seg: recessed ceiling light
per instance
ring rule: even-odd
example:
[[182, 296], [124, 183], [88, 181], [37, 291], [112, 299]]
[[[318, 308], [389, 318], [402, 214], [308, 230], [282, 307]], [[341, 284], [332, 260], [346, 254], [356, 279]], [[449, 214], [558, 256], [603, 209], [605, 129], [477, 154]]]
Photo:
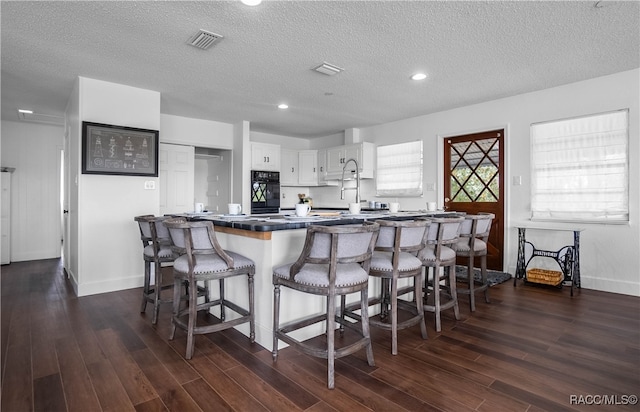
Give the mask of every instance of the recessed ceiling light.
[[287, 104], [283, 103], [281, 104], [279, 104], [278, 107], [280, 109], [288, 109], [289, 106]]
[[417, 74], [413, 74], [411, 77], [412, 80], [422, 80], [426, 79], [427, 75], [423, 73], [415, 73]]
[[18, 109], [19, 114], [20, 113], [29, 114], [33, 114], [33, 111], [32, 110], [24, 109]]
[[256, 6], [260, 4], [261, 4], [262, 0], [241, 0], [242, 3], [248, 6]]

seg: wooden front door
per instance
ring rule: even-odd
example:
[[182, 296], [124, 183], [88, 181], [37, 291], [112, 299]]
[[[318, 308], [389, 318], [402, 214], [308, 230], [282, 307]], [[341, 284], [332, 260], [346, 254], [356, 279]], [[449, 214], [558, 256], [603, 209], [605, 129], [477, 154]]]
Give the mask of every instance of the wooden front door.
[[[504, 129], [446, 138], [444, 148], [444, 179], [445, 183], [444, 202], [446, 210], [465, 212], [469, 214], [476, 214], [480, 212], [494, 213], [496, 217], [492, 225], [488, 245], [487, 268], [495, 270], [503, 270], [504, 246], [504, 152], [503, 147]], [[458, 263], [466, 265], [466, 261]]]

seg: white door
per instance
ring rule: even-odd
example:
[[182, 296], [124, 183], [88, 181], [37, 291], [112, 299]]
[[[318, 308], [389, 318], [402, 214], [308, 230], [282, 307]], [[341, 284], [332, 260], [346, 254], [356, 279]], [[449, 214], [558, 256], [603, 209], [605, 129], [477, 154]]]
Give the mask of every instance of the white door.
[[71, 176], [70, 167], [71, 167], [69, 154], [70, 152], [70, 131], [69, 126], [65, 126], [65, 131], [61, 156], [61, 189], [62, 217], [62, 247], [61, 249], [63, 265], [67, 278], [71, 270], [71, 235], [70, 223], [71, 189]]
[[194, 205], [194, 169], [195, 149], [191, 146], [174, 145], [161, 143], [159, 150], [159, 175], [160, 197], [160, 214], [181, 213], [193, 211]]

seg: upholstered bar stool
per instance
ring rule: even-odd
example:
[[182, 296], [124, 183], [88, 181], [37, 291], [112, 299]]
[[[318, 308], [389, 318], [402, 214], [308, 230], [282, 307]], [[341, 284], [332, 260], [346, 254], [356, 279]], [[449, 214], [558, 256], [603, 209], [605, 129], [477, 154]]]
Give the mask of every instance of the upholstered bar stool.
[[[222, 249], [216, 238], [213, 222], [209, 221], [188, 222], [183, 219], [166, 219], [164, 223], [169, 230], [174, 249], [180, 256], [174, 261], [174, 291], [172, 324], [170, 339], [175, 337], [176, 326], [187, 331], [187, 341], [186, 358], [191, 360], [194, 350], [194, 335], [211, 333], [230, 328], [248, 322], [250, 326], [250, 342], [255, 341], [254, 305], [254, 280], [255, 266], [252, 260], [237, 253]], [[225, 298], [225, 279], [247, 275], [248, 310]], [[212, 281], [218, 281], [220, 298], [202, 303], [198, 303], [198, 294], [185, 292], [183, 295], [181, 286], [184, 281], [188, 284], [188, 291], [198, 291], [197, 284], [201, 281], [208, 285]], [[199, 311], [207, 311], [216, 306], [220, 308], [220, 323], [198, 325], [197, 316]], [[225, 312], [227, 308], [240, 315], [232, 319], [227, 319]], [[187, 307], [183, 309], [181, 303], [184, 299], [188, 302]]]
[[[379, 297], [369, 299], [369, 305], [381, 304], [381, 311], [380, 316], [369, 319], [371, 326], [391, 331], [392, 339], [392, 355], [398, 355], [398, 343], [397, 332], [419, 324], [423, 340], [427, 339], [427, 335], [422, 298], [422, 261], [417, 256], [418, 252], [426, 247], [429, 220], [407, 221], [395, 221], [377, 220], [380, 230], [371, 261], [369, 276], [381, 278], [381, 293]], [[413, 285], [398, 289], [398, 279], [413, 278]], [[349, 309], [343, 309], [342, 313], [346, 316], [360, 320], [360, 316], [354, 313]], [[399, 323], [398, 317], [399, 309], [411, 316]], [[414, 299], [410, 302], [398, 297], [414, 292]]]
[[[335, 385], [334, 379], [335, 359], [345, 356], [365, 348], [368, 364], [374, 367], [374, 360], [367, 313], [368, 303], [368, 285], [370, 261], [380, 226], [375, 223], [366, 223], [362, 225], [328, 226], [318, 226], [312, 225], [308, 227], [304, 246], [299, 258], [294, 262], [273, 268], [274, 302], [274, 317], [273, 360], [277, 361], [279, 340], [295, 347], [308, 355], [328, 359], [328, 388], [333, 389]], [[280, 290], [281, 286], [305, 293], [326, 297], [326, 312], [280, 326]], [[336, 348], [334, 337], [337, 323], [358, 330], [353, 323], [343, 321], [340, 316], [336, 316], [336, 297], [360, 291], [360, 308], [363, 314], [358, 338], [349, 344]], [[302, 342], [289, 333], [320, 322], [326, 322], [326, 346], [315, 345], [311, 342]]]
[[[171, 242], [167, 228], [161, 223], [167, 218], [150, 215], [143, 215], [133, 218], [139, 225], [143, 247], [143, 256], [145, 268], [143, 292], [141, 308], [141, 312], [145, 312], [147, 303], [149, 302], [153, 303], [153, 312], [152, 323], [156, 325], [158, 316], [160, 304], [172, 302], [170, 298], [166, 299], [162, 299], [162, 291], [172, 286], [170, 285], [163, 285], [163, 278], [162, 267], [172, 263], [176, 257], [171, 248]], [[151, 263], [154, 263], [154, 282], [151, 286]]]
[[[459, 321], [459, 309], [456, 290], [455, 265], [456, 259], [456, 252], [450, 247], [457, 242], [461, 223], [464, 221], [464, 217], [450, 217], [446, 218], [432, 218], [428, 230], [427, 245], [418, 255], [425, 269], [425, 297], [424, 310], [435, 314], [436, 331], [441, 332], [441, 312], [453, 307], [455, 319]], [[448, 300], [443, 303], [441, 293], [441, 280], [445, 280]], [[430, 276], [430, 269], [432, 269], [432, 275]]]
[[[462, 222], [459, 240], [452, 247], [455, 251], [458, 257], [468, 257], [467, 270], [468, 279], [467, 288], [458, 287], [456, 292], [470, 295], [470, 310], [475, 312], [475, 293], [484, 291], [485, 302], [489, 303], [489, 286], [487, 280], [487, 243], [493, 219], [496, 215], [489, 213], [480, 213], [477, 215], [466, 215], [463, 224]], [[480, 257], [481, 279], [479, 282], [475, 281], [474, 276], [474, 266], [476, 257]]]

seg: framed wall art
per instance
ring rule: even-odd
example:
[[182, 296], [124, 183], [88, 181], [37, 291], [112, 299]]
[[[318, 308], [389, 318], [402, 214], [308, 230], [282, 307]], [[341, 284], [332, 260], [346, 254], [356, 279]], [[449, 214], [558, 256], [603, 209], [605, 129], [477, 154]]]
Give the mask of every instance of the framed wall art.
[[82, 122], [82, 174], [94, 174], [144, 176], [158, 176], [158, 158], [159, 132], [155, 130], [142, 129], [87, 122]]

